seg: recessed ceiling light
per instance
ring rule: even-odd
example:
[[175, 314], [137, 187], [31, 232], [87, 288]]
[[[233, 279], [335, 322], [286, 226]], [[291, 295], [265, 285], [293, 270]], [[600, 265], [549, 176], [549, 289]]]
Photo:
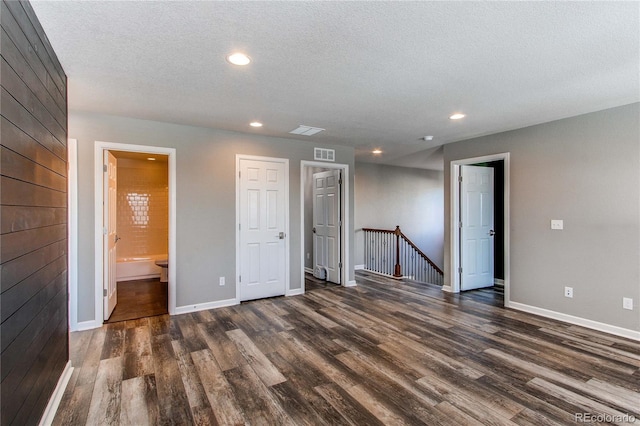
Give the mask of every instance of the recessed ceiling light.
[[156, 158], [150, 157], [148, 157], [147, 160], [152, 161], [156, 161]]
[[434, 139], [434, 136], [430, 135], [426, 136], [425, 135], [422, 139], [425, 141], [430, 141]]
[[234, 53], [227, 56], [227, 61], [232, 64], [242, 66], [249, 64], [252, 60], [245, 54], [241, 53], [237, 52], [239, 53]]
[[261, 127], [264, 125], [260, 122], [256, 121], [253, 122], [251, 122], [250, 125], [252, 127], [257, 127], [255, 128]]
[[372, 153], [377, 155], [382, 153], [382, 150], [378, 149], [374, 149], [372, 152]]
[[456, 120], [461, 119], [465, 117], [465, 114], [459, 113], [455, 113], [449, 117], [449, 119]]

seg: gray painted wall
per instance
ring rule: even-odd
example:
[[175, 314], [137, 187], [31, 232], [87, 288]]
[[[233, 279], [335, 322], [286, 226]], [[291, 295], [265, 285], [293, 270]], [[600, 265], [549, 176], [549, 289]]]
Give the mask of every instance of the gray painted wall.
[[[507, 132], [445, 145], [445, 229], [450, 230], [450, 161], [504, 152], [511, 152], [510, 228], [511, 236], [511, 301], [634, 330], [640, 330], [640, 316], [638, 312], [640, 303], [640, 104], [629, 105]], [[450, 236], [448, 231], [445, 235], [445, 284], [451, 284]], [[550, 231], [550, 219], [564, 219], [564, 231]], [[622, 309], [622, 297], [633, 297], [634, 311]], [[562, 297], [564, 286], [574, 287], [574, 299]]]
[[355, 231], [356, 251], [355, 265], [364, 264], [364, 235], [361, 228], [366, 227], [385, 229], [394, 229], [398, 224], [404, 233], [433, 261], [442, 269], [443, 263], [444, 220], [443, 188], [444, 172], [365, 163], [358, 162], [356, 166], [355, 177]]
[[[268, 137], [150, 121], [80, 112], [71, 112], [69, 118], [69, 137], [78, 139], [79, 221], [78, 322], [94, 320], [94, 170], [94, 141], [100, 141], [176, 148], [177, 170], [177, 279], [176, 306], [183, 306], [235, 298], [235, 198], [236, 194], [235, 155], [241, 154], [288, 158], [290, 181], [290, 288], [295, 289], [301, 287], [300, 204], [300, 160], [313, 160], [313, 147], [318, 145], [312, 142]], [[354, 166], [354, 152], [351, 147], [327, 146], [336, 150], [336, 162], [349, 165], [351, 171]], [[219, 276], [225, 276], [227, 285], [222, 287], [217, 284]], [[348, 251], [353, 260], [353, 238]], [[353, 213], [353, 194], [348, 202]], [[354, 280], [353, 267], [349, 273], [349, 279]], [[353, 190], [353, 175], [348, 183]]]

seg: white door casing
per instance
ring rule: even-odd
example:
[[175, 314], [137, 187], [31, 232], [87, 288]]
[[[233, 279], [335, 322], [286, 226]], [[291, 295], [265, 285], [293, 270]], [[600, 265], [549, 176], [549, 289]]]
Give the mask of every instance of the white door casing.
[[341, 196], [341, 170], [331, 170], [313, 174], [313, 232], [314, 268], [321, 267], [325, 268], [327, 275], [327, 281], [340, 284], [341, 274], [340, 268], [341, 250], [340, 238], [341, 234], [341, 220], [340, 216], [341, 208], [340, 202]]
[[103, 222], [104, 230], [103, 234], [104, 244], [104, 308], [103, 310], [104, 320], [108, 319], [116, 306], [117, 300], [116, 265], [116, 246], [118, 238], [116, 225], [117, 221], [117, 160], [114, 155], [108, 151], [104, 151], [104, 195]]
[[287, 234], [288, 230], [288, 160], [253, 157], [238, 157], [239, 186], [238, 190], [239, 250], [239, 299], [242, 301], [282, 295], [286, 293], [288, 278], [287, 260], [288, 254]]
[[461, 291], [494, 286], [494, 172], [493, 168], [468, 165], [462, 165], [461, 170], [462, 181], [460, 187], [461, 194], [460, 201], [462, 224], [460, 232], [461, 238]]
[[104, 319], [104, 302], [103, 291], [105, 287], [104, 283], [105, 255], [105, 245], [103, 240], [104, 228], [104, 201], [106, 197], [105, 193], [106, 189], [103, 180], [104, 151], [111, 150], [166, 155], [168, 156], [169, 185], [169, 230], [168, 253], [169, 258], [168, 283], [168, 301], [169, 315], [177, 314], [176, 298], [177, 288], [176, 277], [177, 273], [176, 248], [176, 213], [177, 209], [176, 158], [176, 149], [172, 148], [101, 141], [94, 141], [94, 229], [95, 237], [94, 252], [94, 294], [94, 316], [89, 320], [78, 320], [77, 330], [85, 330], [102, 326]]

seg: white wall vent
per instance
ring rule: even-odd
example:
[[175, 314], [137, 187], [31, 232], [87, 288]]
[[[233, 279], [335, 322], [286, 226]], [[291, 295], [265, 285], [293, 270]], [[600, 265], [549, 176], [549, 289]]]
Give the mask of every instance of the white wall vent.
[[328, 149], [315, 147], [314, 150], [314, 160], [329, 161], [335, 162], [335, 150], [333, 149]]
[[304, 125], [300, 125], [299, 127], [289, 132], [291, 134], [310, 136], [325, 130], [326, 129], [314, 127]]

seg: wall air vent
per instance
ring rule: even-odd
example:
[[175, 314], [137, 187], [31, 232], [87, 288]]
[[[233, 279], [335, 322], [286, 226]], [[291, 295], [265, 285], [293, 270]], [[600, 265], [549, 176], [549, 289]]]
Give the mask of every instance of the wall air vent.
[[304, 125], [300, 125], [299, 127], [289, 132], [291, 134], [310, 136], [325, 130], [325, 129], [314, 127]]
[[333, 149], [328, 149], [315, 147], [314, 150], [314, 160], [329, 161], [334, 162], [335, 160], [335, 150]]

